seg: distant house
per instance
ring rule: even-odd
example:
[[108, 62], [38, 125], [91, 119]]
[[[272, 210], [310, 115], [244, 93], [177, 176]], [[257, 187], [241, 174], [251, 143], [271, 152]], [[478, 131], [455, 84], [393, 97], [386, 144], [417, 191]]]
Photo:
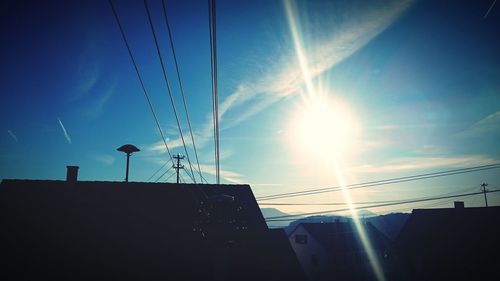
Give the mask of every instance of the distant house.
[[[331, 223], [301, 223], [296, 228], [289, 236], [289, 241], [293, 248], [301, 265], [309, 280], [377, 280], [372, 271], [366, 249], [362, 246], [360, 235], [352, 223], [338, 221]], [[387, 237], [370, 224], [363, 224], [367, 237], [371, 242], [375, 255], [379, 262], [386, 276], [394, 276], [397, 269], [393, 257], [393, 252], [390, 241]]]
[[399, 253], [404, 262], [404, 267], [407, 272], [408, 280], [500, 280], [500, 272], [498, 267], [500, 263], [500, 207], [476, 208], [464, 208], [459, 204], [458, 208], [438, 209], [414, 209], [411, 215], [396, 241], [396, 246]]
[[304, 280], [304, 276], [283, 232], [268, 230], [250, 187], [246, 185], [216, 185], [121, 182], [105, 182], [77, 181], [74, 176], [68, 175], [68, 181], [4, 180], [0, 185], [0, 280], [261, 280]]

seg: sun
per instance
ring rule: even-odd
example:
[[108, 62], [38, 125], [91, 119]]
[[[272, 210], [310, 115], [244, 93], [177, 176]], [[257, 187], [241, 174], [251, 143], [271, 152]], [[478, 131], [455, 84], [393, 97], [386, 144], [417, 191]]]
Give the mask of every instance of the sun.
[[335, 159], [349, 155], [355, 147], [355, 142], [359, 134], [360, 129], [359, 124], [352, 113], [346, 105], [339, 102], [331, 100], [326, 96], [314, 99], [300, 105], [295, 113], [291, 123], [290, 130], [292, 134], [290, 139], [299, 150], [316, 157]]

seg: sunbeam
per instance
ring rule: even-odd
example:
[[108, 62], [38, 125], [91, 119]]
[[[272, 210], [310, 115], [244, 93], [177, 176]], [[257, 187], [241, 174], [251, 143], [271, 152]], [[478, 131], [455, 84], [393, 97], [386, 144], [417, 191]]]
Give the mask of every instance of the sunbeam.
[[294, 41], [295, 52], [301, 71], [306, 90], [306, 94], [302, 93], [301, 108], [292, 123], [293, 141], [298, 143], [306, 152], [313, 153], [316, 157], [320, 157], [327, 166], [328, 172], [325, 176], [329, 179], [332, 173], [342, 188], [342, 192], [344, 199], [348, 205], [356, 230], [359, 234], [360, 240], [370, 262], [371, 267], [377, 280], [384, 281], [385, 277], [376, 254], [366, 232], [364, 225], [360, 222], [349, 192], [346, 188], [347, 184], [342, 170], [339, 164], [343, 153], [353, 141], [354, 136], [359, 127], [352, 117], [347, 108], [331, 102], [328, 98], [327, 91], [318, 92], [313, 82], [313, 78], [310, 71], [306, 54], [302, 46], [299, 29], [299, 25], [293, 1], [284, 1], [290, 32]]
[[297, 27], [296, 13], [294, 12], [293, 1], [284, 1], [286, 13], [290, 30], [294, 44], [295, 51], [299, 64], [304, 82], [306, 86], [308, 96], [311, 98], [315, 97], [316, 92], [313, 85], [311, 72], [310, 72], [307, 58], [302, 46], [300, 39], [299, 30], [298, 25]]
[[362, 245], [366, 252], [368, 258], [370, 262], [370, 265], [378, 281], [382, 281], [386, 280], [381, 266], [378, 258], [375, 252], [371, 242], [368, 237], [364, 226], [359, 219], [358, 215], [353, 203], [349, 190], [346, 188], [347, 184], [344, 178], [343, 173], [339, 164], [336, 160], [332, 164], [335, 175], [338, 182], [341, 187], [343, 197], [347, 204], [356, 230], [359, 234]]

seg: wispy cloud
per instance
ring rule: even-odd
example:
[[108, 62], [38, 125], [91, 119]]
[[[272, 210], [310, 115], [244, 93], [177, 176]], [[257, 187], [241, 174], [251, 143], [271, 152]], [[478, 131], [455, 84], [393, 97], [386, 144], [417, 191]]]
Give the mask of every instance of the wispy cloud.
[[[342, 24], [342, 28], [338, 28], [332, 33], [325, 36], [317, 42], [313, 42], [312, 47], [306, 54], [309, 73], [312, 79], [319, 76], [355, 53], [388, 27], [400, 15], [405, 11], [412, 1], [387, 1], [387, 6], [365, 11], [359, 18], [363, 19], [350, 20]], [[300, 93], [305, 83], [305, 79], [294, 53], [285, 55], [278, 65], [268, 67], [270, 71], [264, 75], [241, 83], [234, 93], [225, 98], [220, 105], [220, 120], [232, 109], [238, 107], [238, 117], [222, 127], [228, 128], [239, 124], [283, 98]], [[211, 118], [207, 124], [211, 124]]]
[[495, 5], [497, 0], [494, 0], [487, 11], [483, 17], [483, 19], [486, 19], [488, 16], [490, 12]]
[[[220, 177], [225, 180], [232, 183], [241, 183], [243, 182], [242, 177], [244, 177], [240, 174], [236, 172], [223, 169], [221, 169], [220, 172]], [[203, 173], [211, 174], [212, 175], [216, 175], [215, 167], [211, 165], [201, 165], [200, 163], [201, 170], [202, 168]]]
[[[166, 153], [167, 151], [164, 143], [163, 140], [160, 140], [150, 145], [146, 148], [148, 151], [162, 153]], [[169, 149], [174, 149], [179, 147], [183, 147], [183, 143], [181, 138], [180, 137], [172, 140], [167, 137], [166, 140]], [[184, 132], [184, 141], [186, 145], [187, 146], [191, 146], [192, 144], [191, 138], [187, 136], [189, 136], [189, 132]], [[197, 140], [196, 144], [198, 145], [203, 144], [205, 143], [205, 139], [198, 135], [193, 136]]]
[[104, 111], [104, 109], [106, 105], [115, 92], [115, 84], [113, 83], [109, 85], [107, 89], [95, 95], [98, 95], [96, 99], [91, 102], [84, 110], [84, 114], [88, 117], [95, 117], [101, 115]]
[[400, 127], [399, 125], [391, 124], [385, 124], [387, 125], [382, 125], [374, 127], [375, 130], [390, 131], [392, 131], [400, 129]]
[[81, 96], [80, 97], [86, 94], [91, 91], [98, 81], [99, 77], [99, 73], [96, 69], [87, 73], [81, 80], [78, 86], [78, 90]]
[[16, 135], [9, 129], [10, 130], [7, 130], [8, 133], [12, 138], [15, 142], [18, 142], [18, 139]]
[[364, 165], [351, 167], [351, 170], [355, 173], [392, 173], [408, 171], [416, 171], [438, 169], [442, 168], [447, 169], [463, 168], [477, 166], [493, 164], [498, 163], [498, 160], [484, 155], [466, 155], [462, 156], [439, 157], [407, 157], [398, 159], [389, 163], [373, 165]]
[[491, 114], [482, 119], [471, 126], [459, 134], [459, 136], [466, 137], [478, 137], [485, 133], [496, 132], [500, 132], [500, 111]]
[[[294, 52], [290, 51], [277, 59], [273, 58], [273, 63], [266, 65], [267, 72], [248, 78], [241, 82], [231, 94], [225, 97], [219, 105], [219, 121], [223, 130], [236, 126], [277, 102], [300, 93], [304, 85], [304, 79]], [[355, 53], [383, 31], [407, 9], [413, 1], [386, 1], [387, 5], [366, 10], [357, 17], [342, 23], [342, 28], [335, 28], [334, 32], [325, 35], [323, 39], [311, 43], [315, 47], [307, 52], [307, 60], [311, 78], [317, 77]], [[213, 133], [213, 123], [212, 114], [207, 114], [207, 119], [201, 130], [196, 135], [197, 144], [200, 148], [209, 141]], [[173, 147], [180, 145], [179, 139], [171, 141]], [[225, 117], [230, 113], [234, 113], [235, 117], [230, 119]], [[158, 143], [152, 146], [159, 148]]]
[[99, 63], [94, 60], [91, 54], [94, 47], [90, 45], [81, 57], [80, 56], [77, 72], [78, 76], [72, 96], [70, 96], [70, 100], [81, 105], [81, 113], [87, 118], [92, 118], [101, 115], [104, 111], [105, 106], [113, 95], [115, 94], [116, 79], [103, 79]]
[[73, 143], [72, 142], [70, 137], [64, 125], [59, 117], [57, 118], [60, 126], [63, 132], [64, 136], [69, 144]]
[[77, 74], [75, 86], [72, 93], [70, 97], [69, 97], [71, 101], [76, 101], [87, 98], [94, 90], [101, 79], [101, 70], [98, 62], [95, 57], [96, 46], [90, 45], [86, 45], [77, 59], [75, 70], [76, 70], [76, 76]]
[[258, 187], [280, 187], [284, 185], [280, 183], [250, 183], [250, 184], [253, 188]]
[[113, 156], [106, 154], [102, 154], [104, 155], [94, 155], [93, 154], [92, 159], [105, 165], [112, 165], [115, 161], [116, 158]]

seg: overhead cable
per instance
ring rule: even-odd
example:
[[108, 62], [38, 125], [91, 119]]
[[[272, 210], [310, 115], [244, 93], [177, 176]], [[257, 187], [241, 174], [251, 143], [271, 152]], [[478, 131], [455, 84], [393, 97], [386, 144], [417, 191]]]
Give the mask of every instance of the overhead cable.
[[189, 156], [189, 155], [184, 138], [176, 107], [171, 89], [168, 80], [164, 62], [162, 57], [157, 38], [155, 30], [149, 8], [147, 4], [147, 0], [144, 0], [144, 5], [146, 9], [148, 19], [154, 40], [155, 45], [160, 62], [164, 79], [171, 104], [175, 117], [180, 136], [183, 144], [184, 150], [186, 154], [186, 158], [187, 158], [191, 173], [190, 177], [196, 184], [196, 181]]
[[216, 9], [215, 0], [208, 0], [209, 22], [210, 47], [211, 61], [212, 94], [213, 118], [214, 135], [215, 157], [216, 183], [220, 185], [220, 165], [219, 142], [219, 122], [218, 99], [218, 81], [217, 74], [218, 76], [217, 63], [217, 56], [216, 33]]
[[[469, 196], [474, 195], [483, 194], [483, 192], [473, 192], [475, 193], [470, 193], [455, 195], [435, 197], [431, 198], [423, 199], [409, 200], [397, 202], [381, 204], [376, 204], [372, 205], [353, 208], [346, 208], [329, 210], [323, 211], [311, 212], [293, 215], [287, 215], [268, 217], [264, 219], [267, 221], [290, 221], [295, 220], [299, 217], [314, 215], [328, 214], [332, 213], [337, 212], [349, 211], [353, 209], [356, 210], [372, 208], [384, 207], [389, 206], [406, 204], [437, 200], [451, 198], [455, 198]], [[486, 193], [491, 193], [500, 192], [500, 190], [491, 190]]]
[[149, 181], [158, 173], [168, 164], [168, 161], [166, 162], [151, 175], [146, 181], [147, 182]]
[[312, 195], [316, 194], [340, 191], [345, 188], [346, 189], [356, 189], [377, 186], [420, 180], [453, 175], [468, 173], [492, 169], [500, 168], [500, 162], [495, 164], [485, 165], [473, 167], [450, 170], [446, 171], [429, 173], [417, 175], [401, 177], [389, 179], [373, 181], [361, 183], [346, 185], [345, 187], [339, 186], [324, 188], [285, 193], [263, 196], [255, 198], [258, 201], [262, 201], [283, 198]]
[[[258, 205], [261, 206], [343, 206], [351, 204], [355, 205], [378, 204], [383, 203], [387, 203], [400, 202], [402, 199], [396, 199], [394, 200], [368, 201], [354, 201], [350, 203], [346, 202], [321, 202], [311, 203], [289, 202], [259, 202]], [[440, 195], [441, 196], [453, 195], [460, 194], [476, 187], [466, 187], [468, 188], [463, 188], [459, 190], [455, 190], [452, 192], [445, 193]], [[432, 198], [434, 196], [427, 196], [418, 199]]]
[[174, 167], [173, 165], [168, 168], [170, 169], [168, 169], [158, 177], [155, 181], [156, 182], [157, 182], [166, 174]]
[[137, 64], [132, 53], [131, 49], [129, 45], [123, 28], [116, 10], [113, 4], [112, 0], [108, 0], [109, 3], [112, 9], [114, 16], [119, 27], [120, 32], [123, 40], [127, 49], [131, 60], [140, 83], [149, 106], [149, 108], [154, 118], [157, 127], [171, 161], [173, 165], [174, 163], [173, 158], [168, 146], [162, 129], [148, 93], [146, 89]]
[[181, 94], [185, 113], [189, 129], [194, 151], [200, 177], [200, 181], [203, 182], [204, 179], [207, 184], [208, 182], [203, 177], [196, 146], [189, 114], [185, 96], [184, 89], [179, 69], [176, 52], [175, 51], [175, 47], [171, 30], [170, 26], [166, 7], [165, 0], [162, 0], [163, 11], [165, 22], [167, 28], [169, 40], [172, 52], [179, 85], [179, 87]]

